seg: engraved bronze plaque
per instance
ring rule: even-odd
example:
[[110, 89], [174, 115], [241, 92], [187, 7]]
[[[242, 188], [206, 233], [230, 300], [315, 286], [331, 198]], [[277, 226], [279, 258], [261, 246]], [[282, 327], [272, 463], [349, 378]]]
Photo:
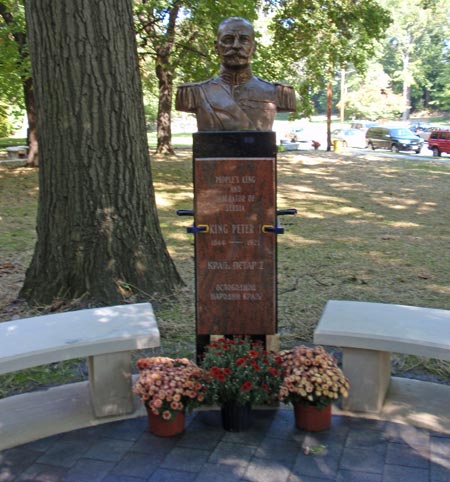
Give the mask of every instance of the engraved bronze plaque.
[[276, 334], [276, 233], [265, 232], [265, 227], [273, 227], [276, 222], [276, 157], [203, 157], [194, 159], [194, 180], [195, 192], [194, 209], [196, 227], [203, 226], [207, 230], [196, 234], [196, 286], [197, 334]]

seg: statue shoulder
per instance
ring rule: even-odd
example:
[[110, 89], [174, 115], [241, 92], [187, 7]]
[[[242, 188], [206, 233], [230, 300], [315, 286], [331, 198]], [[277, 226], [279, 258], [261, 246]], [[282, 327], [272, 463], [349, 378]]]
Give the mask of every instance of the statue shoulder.
[[255, 78], [257, 81], [266, 87], [269, 87], [274, 90], [277, 108], [278, 111], [292, 112], [296, 111], [295, 92], [294, 88], [290, 85], [286, 83], [278, 82], [272, 82], [256, 77]]
[[208, 79], [208, 80], [197, 82], [192, 82], [179, 84], [177, 88], [175, 106], [176, 110], [187, 112], [195, 112], [198, 104], [199, 90], [204, 86], [208, 85], [213, 79]]

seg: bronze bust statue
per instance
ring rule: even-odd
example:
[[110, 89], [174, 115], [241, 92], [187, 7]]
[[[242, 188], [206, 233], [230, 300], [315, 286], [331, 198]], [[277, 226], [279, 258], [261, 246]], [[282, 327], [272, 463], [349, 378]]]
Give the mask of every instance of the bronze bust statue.
[[248, 20], [238, 17], [231, 17], [222, 21], [219, 26], [215, 43], [215, 50], [221, 59], [221, 67], [219, 77], [200, 82], [182, 84], [178, 87], [176, 99], [176, 110], [195, 113], [197, 118], [198, 131], [233, 131], [247, 130], [270, 131], [272, 127], [276, 112], [295, 112], [295, 95], [294, 90], [291, 86], [281, 83], [272, 83], [253, 76], [251, 66], [251, 59], [256, 49], [254, 30], [252, 25]]

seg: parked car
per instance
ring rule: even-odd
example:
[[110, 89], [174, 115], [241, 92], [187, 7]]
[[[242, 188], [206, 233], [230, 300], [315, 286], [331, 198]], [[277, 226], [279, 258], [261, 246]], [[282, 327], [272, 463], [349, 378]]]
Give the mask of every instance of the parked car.
[[430, 123], [418, 122], [414, 122], [409, 125], [409, 129], [413, 132], [419, 134], [419, 132], [428, 130], [431, 128], [431, 124]]
[[349, 128], [350, 129], [336, 129], [331, 132], [331, 142], [339, 141], [346, 147], [366, 148], [366, 141], [364, 133], [362, 130]]
[[378, 148], [389, 149], [394, 152], [403, 151], [414, 151], [419, 154], [424, 142], [420, 137], [412, 133], [408, 128], [398, 127], [379, 126], [369, 128], [366, 134], [367, 145], [374, 150]]
[[432, 150], [434, 156], [441, 156], [442, 153], [450, 153], [450, 129], [439, 129], [431, 132], [428, 141], [428, 149]]
[[357, 129], [361, 130], [365, 132], [371, 127], [378, 126], [379, 124], [378, 122], [366, 120], [353, 120], [350, 127], [353, 129]]
[[297, 127], [295, 128], [289, 132], [288, 137], [291, 142], [294, 142], [311, 144], [311, 143], [313, 139], [312, 133], [307, 129], [303, 127]]

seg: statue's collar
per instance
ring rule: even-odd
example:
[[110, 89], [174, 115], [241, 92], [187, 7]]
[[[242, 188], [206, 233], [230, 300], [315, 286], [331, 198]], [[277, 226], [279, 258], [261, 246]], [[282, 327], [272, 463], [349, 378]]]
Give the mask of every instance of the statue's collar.
[[249, 81], [253, 76], [252, 71], [250, 66], [243, 70], [236, 71], [236, 72], [229, 69], [225, 69], [222, 65], [220, 72], [220, 78], [228, 84], [233, 85], [238, 85], [243, 84]]

